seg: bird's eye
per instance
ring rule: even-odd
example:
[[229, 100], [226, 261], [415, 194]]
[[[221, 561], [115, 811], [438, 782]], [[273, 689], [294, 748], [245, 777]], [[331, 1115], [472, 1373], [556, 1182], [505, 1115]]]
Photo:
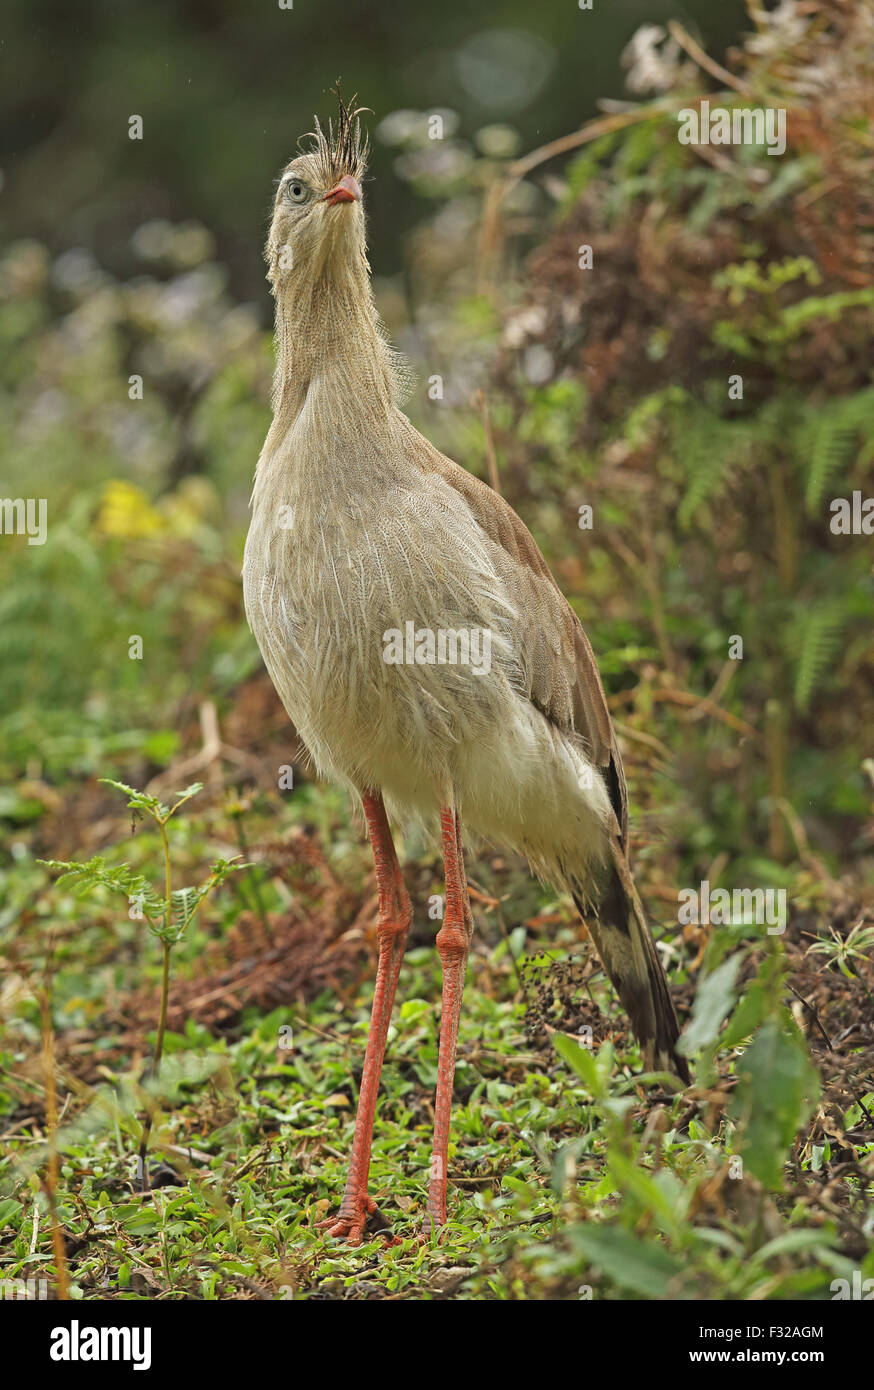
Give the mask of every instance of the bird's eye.
[[293, 178], [286, 184], [286, 192], [290, 201], [297, 204], [307, 201], [310, 191], [307, 185], [297, 178]]

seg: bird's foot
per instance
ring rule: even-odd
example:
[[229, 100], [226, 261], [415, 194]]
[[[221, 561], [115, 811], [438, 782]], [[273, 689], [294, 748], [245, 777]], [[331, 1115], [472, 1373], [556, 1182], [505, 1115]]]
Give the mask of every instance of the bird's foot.
[[318, 1223], [318, 1228], [335, 1239], [345, 1239], [349, 1246], [359, 1246], [366, 1236], [380, 1236], [387, 1245], [400, 1244], [399, 1239], [393, 1235], [389, 1222], [372, 1197], [365, 1194], [350, 1201], [345, 1199], [337, 1216]]
[[445, 1213], [441, 1218], [429, 1210], [424, 1217], [419, 1231], [418, 1244], [430, 1246], [435, 1236], [438, 1244], [442, 1244], [445, 1238]]

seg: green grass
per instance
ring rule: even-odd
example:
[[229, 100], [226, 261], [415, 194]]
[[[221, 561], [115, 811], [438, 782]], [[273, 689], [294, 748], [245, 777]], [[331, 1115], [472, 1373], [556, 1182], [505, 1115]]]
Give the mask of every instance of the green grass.
[[[355, 1250], [327, 1236], [317, 1225], [337, 1208], [345, 1179], [372, 992], [370, 970], [342, 991], [270, 1011], [245, 1010], [233, 1028], [220, 1035], [190, 1018], [182, 1033], [167, 1032], [160, 1073], [149, 1079], [147, 1060], [155, 1039], [145, 1029], [129, 1052], [104, 1021], [108, 1000], [138, 982], [159, 979], [160, 946], [99, 891], [85, 903], [53, 888], [54, 1021], [61, 1085], [59, 1218], [66, 1235], [72, 1297], [82, 1299], [370, 1298], [825, 1298], [832, 1278], [858, 1267], [837, 1224], [816, 1206], [816, 1150], [795, 1150], [784, 1191], [781, 1176], [767, 1189], [751, 1175], [729, 1176], [744, 1139], [725, 1102], [735, 1079], [737, 1048], [715, 1045], [699, 1059], [697, 1105], [660, 1078], [644, 1079], [621, 1026], [612, 1042], [602, 1010], [622, 1024], [601, 976], [563, 995], [596, 1026], [596, 1051], [582, 1050], [568, 1033], [532, 1031], [531, 997], [558, 967], [585, 952], [568, 917], [546, 934], [514, 919], [512, 902], [527, 900], [518, 868], [485, 858], [472, 863], [474, 878], [499, 891], [508, 920], [502, 930], [492, 909], [480, 910], [462, 1020], [449, 1158], [449, 1221], [439, 1241], [420, 1238], [428, 1182], [441, 975], [426, 912], [433, 869], [410, 866], [419, 893], [413, 944], [402, 971], [374, 1138], [370, 1190], [401, 1243], [389, 1247], [379, 1235]], [[4, 1157], [0, 1161], [0, 1272], [4, 1278], [54, 1278], [47, 1204], [40, 1182], [46, 1159], [36, 1005], [26, 996], [8, 1033], [0, 1073]], [[286, 827], [321, 814], [335, 870], [360, 885], [367, 861], [336, 792], [311, 786], [285, 814]], [[190, 976], [211, 939], [230, 928], [241, 909], [237, 883], [222, 888], [208, 917], [177, 944], [173, 969]], [[183, 876], [210, 851], [226, 818], [215, 806], [174, 822], [172, 849]], [[146, 1115], [151, 1115], [151, 1165], [154, 1190], [139, 1191], [137, 1156]], [[44, 968], [49, 911], [26, 932], [32, 972]], [[158, 842], [141, 834], [118, 851], [153, 864]], [[847, 1211], [858, 1219], [866, 1198], [859, 1182], [848, 1184]], [[261, 886], [271, 918], [279, 902], [268, 874]], [[514, 954], [530, 959], [523, 992]], [[791, 1155], [773, 1140], [780, 1168]], [[542, 909], [556, 906], [538, 889]]]

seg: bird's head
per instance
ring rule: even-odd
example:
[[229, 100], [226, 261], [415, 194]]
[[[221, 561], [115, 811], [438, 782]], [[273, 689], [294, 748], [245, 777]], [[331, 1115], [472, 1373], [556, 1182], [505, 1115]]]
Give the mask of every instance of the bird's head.
[[362, 191], [367, 152], [355, 99], [345, 105], [337, 84], [338, 116], [323, 128], [316, 119], [314, 132], [303, 139], [300, 151], [288, 164], [279, 178], [265, 254], [268, 264], [268, 276], [276, 301], [277, 366], [274, 381], [274, 408], [277, 415], [284, 404], [299, 408], [315, 375], [323, 379], [328, 365], [333, 367], [333, 380], [343, 382], [345, 428], [350, 432], [361, 427], [361, 412], [388, 411], [405, 398], [412, 378], [404, 359], [391, 348], [374, 303], [367, 256]]
[[367, 152], [366, 138], [362, 136], [355, 98], [346, 106], [336, 86], [339, 111], [335, 121], [329, 121], [325, 131], [316, 118], [314, 131], [302, 140], [300, 152], [288, 163], [279, 179], [265, 254], [268, 265], [268, 276], [276, 296], [318, 286], [350, 270], [367, 274], [362, 188]]

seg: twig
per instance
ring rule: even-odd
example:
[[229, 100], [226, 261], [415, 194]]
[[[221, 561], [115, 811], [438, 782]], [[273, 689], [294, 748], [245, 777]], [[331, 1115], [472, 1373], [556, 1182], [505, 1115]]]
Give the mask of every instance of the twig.
[[489, 908], [498, 908], [502, 900], [486, 893], [478, 883], [473, 878], [468, 877], [467, 881], [469, 895], [472, 899]]
[[[758, 731], [745, 721], [716, 705], [710, 699], [700, 697], [691, 692], [673, 689], [657, 689], [650, 692], [649, 698], [654, 702], [666, 702], [688, 707], [698, 708], [725, 723], [747, 737], [758, 739], [759, 735]], [[612, 707], [627, 703], [633, 703], [639, 686], [632, 689], [618, 692], [608, 699], [608, 704]]]
[[212, 791], [221, 790], [222, 782], [221, 766], [222, 744], [216, 707], [212, 700], [206, 700], [200, 703], [199, 718], [204, 757], [206, 761], [205, 771], [207, 780]]
[[692, 38], [678, 21], [670, 20], [667, 27], [671, 36], [686, 53], [704, 70], [720, 82], [743, 94], [749, 94], [749, 87], [740, 79], [712, 59], [700, 45]]
[[260, 764], [257, 758], [230, 745], [221, 740], [217, 716], [213, 702], [207, 701], [200, 706], [199, 715], [201, 728], [202, 746], [200, 751], [185, 758], [159, 774], [148, 783], [145, 791], [154, 795], [160, 794], [163, 788], [177, 784], [195, 774], [205, 773], [210, 783], [210, 790], [219, 791], [228, 779], [221, 773], [221, 764], [223, 760], [245, 769], [252, 775], [260, 773]]
[[[736, 660], [728, 659], [724, 664], [713, 686], [706, 697], [712, 704], [720, 704], [723, 695], [737, 669], [738, 664]], [[704, 716], [700, 707], [690, 711], [687, 717], [690, 721], [699, 719]]]
[[484, 280], [483, 267], [490, 260], [499, 240], [500, 209], [504, 198], [533, 168], [557, 156], [570, 151], [612, 132], [649, 120], [659, 119], [675, 111], [675, 105], [666, 99], [643, 106], [637, 106], [632, 110], [594, 119], [575, 132], [551, 141], [510, 164], [505, 174], [493, 183], [486, 194], [481, 225], [477, 260], [480, 267], [480, 280]]
[[673, 112], [676, 103], [674, 99], [654, 102], [647, 105], [635, 106], [632, 110], [594, 119], [576, 131], [547, 143], [512, 163], [508, 171], [510, 178], [516, 183], [534, 168], [553, 158], [610, 133], [644, 121], [659, 118]]
[[[493, 183], [486, 195], [479, 238], [478, 259], [482, 279], [482, 268], [491, 257], [499, 241], [500, 208], [505, 196], [536, 167], [560, 155], [565, 154], [601, 137], [637, 124], [676, 115], [676, 98], [670, 94], [646, 104], [638, 105], [593, 119], [576, 131], [548, 142], [510, 164], [504, 175]], [[748, 95], [749, 89], [743, 81], [714, 61], [678, 22], [672, 20], [668, 26], [672, 36], [682, 49], [704, 70], [734, 91]]]
[[670, 762], [672, 754], [664, 743], [654, 736], [614, 720], [615, 731], [624, 738], [639, 742], [652, 749], [665, 761]]
[[808, 1001], [787, 981], [787, 985], [790, 990], [808, 1011], [825, 1042], [830, 1051], [835, 1051], [831, 1040], [820, 1019], [818, 1012], [813, 1004]]
[[[838, 1057], [837, 1053], [814, 1005], [808, 1001], [787, 981], [787, 986], [808, 1012], [830, 1051]], [[852, 1085], [848, 1082], [849, 1088], [856, 1102], [870, 1125], [874, 1126], [874, 1120]]]

